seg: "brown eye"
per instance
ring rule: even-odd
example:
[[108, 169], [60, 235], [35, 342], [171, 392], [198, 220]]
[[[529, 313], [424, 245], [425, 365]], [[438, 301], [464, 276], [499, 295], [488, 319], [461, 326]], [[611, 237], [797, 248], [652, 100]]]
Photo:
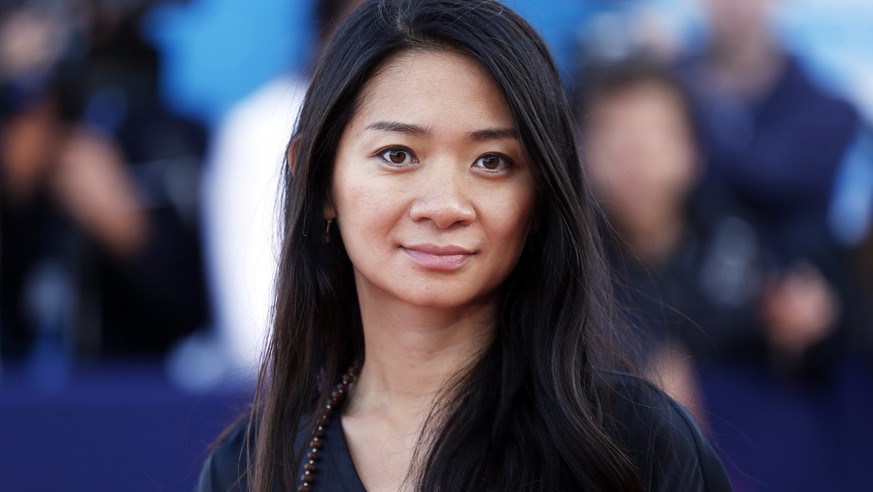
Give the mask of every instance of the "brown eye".
[[490, 156], [482, 158], [482, 166], [487, 169], [492, 170], [497, 170], [500, 165], [500, 159], [495, 156]]
[[398, 166], [412, 164], [414, 161], [413, 155], [410, 151], [400, 148], [394, 148], [383, 151], [379, 156], [389, 164]]
[[404, 162], [407, 156], [406, 152], [401, 150], [388, 151], [388, 156], [391, 161], [398, 164]]
[[474, 166], [489, 172], [499, 172], [504, 170], [510, 166], [509, 160], [505, 157], [498, 155], [484, 155], [477, 159]]

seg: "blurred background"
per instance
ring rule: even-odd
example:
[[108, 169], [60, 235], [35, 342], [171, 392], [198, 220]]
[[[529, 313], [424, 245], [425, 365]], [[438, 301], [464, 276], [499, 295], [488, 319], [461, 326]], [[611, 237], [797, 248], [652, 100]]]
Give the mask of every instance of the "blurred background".
[[[269, 322], [271, 282], [276, 260], [276, 197], [285, 146], [320, 42], [354, 1], [335, 0], [1, 0], [0, 5], [0, 424], [0, 482], [4, 490], [191, 490], [211, 440], [248, 406], [258, 356]], [[854, 0], [508, 0], [546, 37], [559, 63], [576, 110], [588, 175], [605, 214], [604, 231], [620, 297], [629, 305], [629, 323], [645, 342], [640, 356], [649, 375], [694, 412], [720, 452], [738, 491], [868, 490], [873, 477], [873, 293], [873, 61], [873, 1]]]

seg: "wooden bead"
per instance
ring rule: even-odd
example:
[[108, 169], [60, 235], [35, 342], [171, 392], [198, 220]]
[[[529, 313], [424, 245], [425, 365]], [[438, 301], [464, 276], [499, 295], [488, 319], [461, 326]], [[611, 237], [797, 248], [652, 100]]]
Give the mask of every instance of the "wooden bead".
[[329, 425], [334, 409], [339, 409], [345, 395], [356, 378], [361, 366], [361, 362], [357, 359], [342, 377], [342, 382], [338, 384], [331, 393], [330, 399], [326, 405], [318, 422], [318, 425], [309, 444], [310, 450], [307, 456], [308, 462], [303, 466], [304, 472], [300, 479], [300, 483], [297, 488], [298, 492], [311, 492], [311, 486], [315, 483], [314, 474], [318, 469], [316, 462], [320, 459], [319, 453], [323, 446], [322, 439], [326, 437], [326, 432], [325, 428]]

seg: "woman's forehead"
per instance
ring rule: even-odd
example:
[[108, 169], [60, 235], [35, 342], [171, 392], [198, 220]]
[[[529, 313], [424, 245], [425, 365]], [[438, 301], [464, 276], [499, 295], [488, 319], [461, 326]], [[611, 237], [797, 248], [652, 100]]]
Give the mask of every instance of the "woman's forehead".
[[513, 117], [500, 88], [481, 66], [470, 57], [454, 50], [439, 49], [407, 51], [391, 56], [369, 79], [359, 94], [353, 118], [384, 119], [408, 123], [447, 124], [466, 127], [488, 126], [515, 127]]

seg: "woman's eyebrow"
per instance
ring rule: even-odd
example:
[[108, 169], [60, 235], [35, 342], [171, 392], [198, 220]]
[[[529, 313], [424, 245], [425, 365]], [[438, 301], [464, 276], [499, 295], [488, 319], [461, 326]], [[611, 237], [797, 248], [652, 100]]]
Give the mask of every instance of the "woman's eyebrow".
[[480, 141], [508, 139], [518, 139], [518, 132], [513, 128], [494, 128], [479, 130], [469, 133], [472, 140]]
[[430, 130], [421, 126], [417, 125], [393, 121], [378, 121], [371, 124], [366, 127], [367, 130], [377, 130], [402, 133], [414, 136], [423, 136], [429, 134]]
[[[394, 121], [377, 121], [367, 126], [366, 130], [375, 130], [401, 133], [413, 136], [424, 136], [431, 133], [430, 129], [418, 125], [405, 123]], [[513, 128], [491, 128], [474, 131], [469, 133], [470, 140], [479, 141], [511, 139], [518, 139], [518, 132]]]

